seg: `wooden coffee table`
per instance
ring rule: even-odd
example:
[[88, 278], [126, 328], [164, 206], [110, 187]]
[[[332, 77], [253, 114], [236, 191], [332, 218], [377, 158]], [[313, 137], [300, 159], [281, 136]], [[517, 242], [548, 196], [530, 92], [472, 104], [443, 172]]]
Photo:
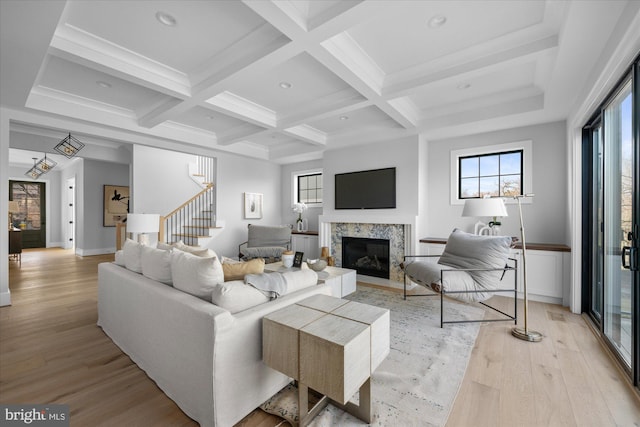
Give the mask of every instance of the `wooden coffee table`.
[[[299, 392], [299, 426], [306, 426], [330, 401], [369, 424], [372, 416], [371, 399], [371, 375], [389, 353], [390, 333], [390, 310], [324, 295], [316, 295], [265, 316], [263, 320], [263, 359], [267, 365], [297, 380]], [[308, 391], [309, 387], [325, 396], [309, 412], [308, 407]], [[349, 401], [356, 391], [360, 392], [358, 406]]]

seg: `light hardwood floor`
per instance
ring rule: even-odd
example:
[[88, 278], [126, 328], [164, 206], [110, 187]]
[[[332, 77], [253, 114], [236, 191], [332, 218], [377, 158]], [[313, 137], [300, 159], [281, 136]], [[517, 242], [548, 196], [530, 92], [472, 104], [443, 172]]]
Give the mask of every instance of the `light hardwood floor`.
[[[113, 260], [113, 255], [80, 258], [63, 249], [25, 250], [20, 270], [15, 262], [10, 262], [10, 285], [12, 306], [0, 308], [0, 403], [62, 403], [70, 405], [71, 426], [115, 425], [120, 426], [193, 426], [197, 424], [183, 413], [97, 326], [97, 263]], [[582, 318], [561, 307], [542, 303], [531, 303], [529, 320], [531, 327], [543, 333], [546, 338], [540, 343], [527, 343], [511, 337], [508, 323], [482, 324], [464, 380], [446, 426], [640, 426], [640, 402], [606, 354]], [[256, 410], [237, 425], [245, 427], [266, 427], [279, 425], [282, 419]]]

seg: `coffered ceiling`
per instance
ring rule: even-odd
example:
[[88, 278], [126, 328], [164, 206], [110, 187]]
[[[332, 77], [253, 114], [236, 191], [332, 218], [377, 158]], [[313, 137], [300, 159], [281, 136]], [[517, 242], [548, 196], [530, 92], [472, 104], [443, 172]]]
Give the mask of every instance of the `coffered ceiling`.
[[[156, 138], [185, 151], [194, 146], [217, 149], [283, 163], [320, 158], [324, 150], [395, 139], [420, 133], [435, 139], [565, 119], [617, 24], [632, 5], [626, 1], [430, 1], [334, 0], [158, 1], [150, 0], [45, 2], [2, 0], [1, 104], [93, 125], [98, 138], [100, 129], [119, 129], [122, 144], [128, 134]], [[28, 123], [20, 123], [20, 132], [28, 132]], [[73, 129], [59, 129], [62, 137]]]

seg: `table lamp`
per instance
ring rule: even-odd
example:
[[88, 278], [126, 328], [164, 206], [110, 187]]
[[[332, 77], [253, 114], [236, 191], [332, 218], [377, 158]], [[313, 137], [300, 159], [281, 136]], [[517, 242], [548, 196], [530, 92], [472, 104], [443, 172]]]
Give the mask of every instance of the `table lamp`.
[[160, 214], [133, 214], [127, 214], [126, 231], [130, 233], [134, 233], [138, 234], [138, 242], [142, 244], [148, 244], [148, 237], [147, 233], [159, 233], [160, 218]]
[[503, 199], [495, 197], [497, 198], [482, 198], [466, 199], [462, 214], [463, 217], [493, 217], [493, 221], [486, 224], [479, 220], [475, 225], [474, 232], [477, 235], [487, 234], [485, 235], [499, 235], [500, 227], [501, 223], [497, 219], [497, 217], [504, 217], [508, 216]]

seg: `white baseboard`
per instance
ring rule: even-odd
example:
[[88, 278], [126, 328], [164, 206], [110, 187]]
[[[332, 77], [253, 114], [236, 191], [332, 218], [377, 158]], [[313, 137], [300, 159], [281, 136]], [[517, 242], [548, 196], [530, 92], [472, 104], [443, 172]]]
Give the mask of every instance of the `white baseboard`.
[[50, 248], [57, 247], [61, 248], [64, 248], [64, 243], [62, 242], [49, 242], [49, 244], [45, 247]]
[[76, 248], [76, 255], [83, 256], [91, 256], [109, 254], [114, 254], [116, 251], [115, 247], [111, 248], [108, 248], [90, 249], [85, 250], [80, 248]]
[[7, 306], [11, 305], [11, 299], [10, 290], [5, 291], [7, 292], [0, 293], [0, 306]]

